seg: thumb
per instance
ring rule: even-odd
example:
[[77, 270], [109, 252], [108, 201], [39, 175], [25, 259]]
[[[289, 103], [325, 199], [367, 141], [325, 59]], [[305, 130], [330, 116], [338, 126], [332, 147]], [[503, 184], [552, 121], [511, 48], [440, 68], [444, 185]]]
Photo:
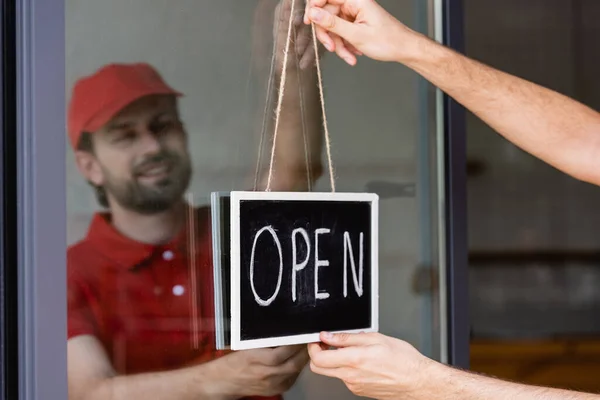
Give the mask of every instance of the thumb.
[[316, 7], [309, 8], [308, 16], [309, 20], [322, 28], [339, 36], [351, 43], [358, 37], [357, 27], [352, 23], [332, 14], [324, 9]]
[[335, 333], [321, 332], [320, 337], [321, 341], [327, 345], [339, 348], [355, 346], [364, 346], [373, 344], [376, 342], [376, 338], [374, 334], [368, 333]]

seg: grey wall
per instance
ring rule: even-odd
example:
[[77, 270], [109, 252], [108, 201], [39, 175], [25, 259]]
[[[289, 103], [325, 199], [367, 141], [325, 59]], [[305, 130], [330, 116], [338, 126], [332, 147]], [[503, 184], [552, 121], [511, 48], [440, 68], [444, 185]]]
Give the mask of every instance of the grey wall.
[[[266, 89], [248, 76], [252, 57], [270, 57], [270, 53], [253, 52], [250, 41], [256, 0], [179, 0], [166, 2], [161, 0], [67, 0], [67, 84], [69, 93], [75, 79], [109, 62], [149, 61], [158, 68], [169, 83], [188, 94], [182, 102], [182, 113], [190, 134], [195, 171], [191, 192], [196, 203], [206, 203], [211, 191], [247, 188], [248, 179], [252, 178], [258, 147], [257, 122], [266, 97]], [[333, 158], [336, 169], [338, 191], [362, 191], [370, 180], [387, 180], [399, 183], [414, 183], [417, 178], [417, 136], [419, 132], [419, 116], [416, 75], [401, 66], [361, 60], [358, 66], [351, 68], [329, 55], [323, 61], [326, 101], [333, 145]], [[431, 341], [431, 315], [423, 314], [421, 299], [410, 292], [411, 278], [418, 260], [419, 242], [418, 197], [382, 199], [380, 206], [381, 332], [404, 338], [419, 347], [423, 340]], [[71, 244], [83, 235], [96, 205], [90, 189], [77, 173], [70, 150], [67, 160], [68, 204], [68, 239]], [[289, 398], [349, 398], [348, 391], [338, 382], [318, 378], [308, 372]], [[416, 13], [412, 0], [386, 0], [380, 3], [412, 27]], [[324, 176], [317, 189], [329, 191], [328, 179]], [[263, 82], [268, 71], [261, 71]]]

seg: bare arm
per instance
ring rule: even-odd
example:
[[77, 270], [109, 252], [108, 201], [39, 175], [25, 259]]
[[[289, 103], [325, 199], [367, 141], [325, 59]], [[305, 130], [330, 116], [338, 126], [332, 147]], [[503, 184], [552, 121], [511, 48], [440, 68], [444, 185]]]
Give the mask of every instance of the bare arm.
[[[357, 62], [356, 56], [361, 54], [377, 60], [402, 63], [418, 73], [471, 111], [500, 134], [524, 150], [578, 179], [600, 185], [600, 114], [584, 105], [554, 91], [500, 71], [468, 58], [408, 28], [387, 12], [375, 0], [309, 0], [305, 22], [314, 21], [319, 27], [319, 38], [329, 50], [334, 51], [352, 66]], [[344, 38], [347, 44], [341, 43], [336, 35]]]
[[[310, 28], [302, 24], [303, 4], [302, 0], [296, 0], [294, 6], [296, 18], [286, 66], [286, 80], [273, 161], [273, 171], [270, 188], [274, 191], [304, 191], [322, 175], [321, 155], [322, 151], [322, 124], [313, 41]], [[268, 112], [268, 127], [259, 189], [266, 190], [271, 154], [271, 140], [274, 136], [275, 124], [275, 111], [283, 70], [283, 54], [287, 37], [289, 16], [291, 5], [291, 0], [262, 0], [258, 8], [255, 20], [254, 47], [260, 50], [258, 64], [261, 74], [266, 75], [270, 68], [271, 53], [271, 49], [264, 46], [271, 34], [274, 38], [276, 51], [273, 85], [273, 101]]]
[[[421, 354], [409, 343], [377, 333], [360, 333], [358, 334], [345, 334], [321, 335], [321, 343], [309, 344], [310, 363], [311, 370], [318, 374], [341, 379], [352, 392], [360, 396], [385, 400], [397, 399], [416, 400], [452, 400], [456, 399], [471, 400], [599, 400], [600, 396], [572, 391], [524, 385], [500, 380], [456, 369], [430, 359]], [[330, 346], [336, 349], [331, 351]]]
[[118, 376], [113, 369], [103, 348], [97, 339], [90, 335], [76, 337], [68, 341], [68, 372], [69, 400], [93, 400], [148, 399], [175, 400], [232, 399], [236, 397], [225, 394], [221, 379], [217, 379], [214, 363], [208, 363], [184, 369], [165, 372], [123, 376]]
[[[578, 179], [600, 185], [600, 114], [584, 105], [556, 92], [533, 83], [497, 70], [459, 54], [420, 35], [412, 33], [418, 43], [416, 56], [397, 60], [404, 63], [459, 102], [507, 139], [531, 154]], [[403, 39], [398, 38], [398, 46]]]
[[[271, 185], [271, 191], [306, 191], [322, 174], [322, 165], [321, 161], [322, 147], [322, 141], [321, 118], [315, 68], [305, 71], [299, 70], [295, 67], [289, 67], [287, 74], [285, 95], [282, 107], [274, 157], [274, 167]], [[263, 187], [266, 187], [268, 170], [263, 175]], [[276, 82], [280, 82], [281, 76], [277, 74]], [[300, 95], [301, 90], [304, 98], [302, 105]], [[300, 111], [304, 109], [304, 117]]]
[[504, 381], [459, 370], [438, 364], [434, 379], [429, 380], [434, 383], [421, 398], [425, 399], [434, 398], [442, 400], [447, 399], [480, 400], [503, 400], [507, 399], [516, 400], [599, 400], [600, 395], [589, 394], [572, 391], [526, 385]]
[[100, 342], [94, 336], [86, 335], [73, 338], [68, 341], [68, 372], [69, 400], [119, 400], [123, 399], [198, 400], [230, 400], [253, 396], [275, 396], [285, 392], [293, 385], [307, 362], [308, 356], [305, 346], [288, 346], [235, 352], [202, 364], [170, 371], [120, 376], [116, 374]]

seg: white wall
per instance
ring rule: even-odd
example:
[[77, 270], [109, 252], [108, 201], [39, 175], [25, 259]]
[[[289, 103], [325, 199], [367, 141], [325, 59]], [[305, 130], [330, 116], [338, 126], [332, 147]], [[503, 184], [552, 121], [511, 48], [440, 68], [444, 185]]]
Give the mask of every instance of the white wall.
[[[67, 82], [69, 92], [75, 79], [110, 62], [147, 61], [156, 66], [170, 84], [188, 94], [182, 102], [182, 113], [191, 137], [191, 147], [195, 168], [192, 189], [197, 203], [207, 202], [211, 191], [244, 188], [248, 178], [252, 176], [258, 147], [258, 135], [256, 131], [256, 111], [261, 110], [266, 96], [265, 88], [248, 82], [251, 54], [250, 37], [256, 0], [102, 0], [67, 0]], [[356, 68], [347, 67], [331, 55], [323, 60], [326, 101], [339, 191], [363, 191], [366, 183], [372, 180], [388, 180], [400, 183], [411, 183], [416, 181], [418, 119], [417, 86], [416, 75], [401, 66], [361, 60]], [[418, 260], [419, 239], [418, 198], [397, 198], [381, 200], [381, 327], [383, 332], [401, 337], [419, 346], [423, 337], [432, 333], [420, 330], [423, 324], [420, 299], [410, 292], [412, 274]], [[67, 161], [69, 230], [67, 239], [72, 243], [83, 235], [96, 204], [91, 190], [78, 174], [70, 151]], [[290, 398], [331, 399], [349, 398], [348, 391], [338, 383], [316, 377], [308, 372], [293, 391]], [[412, 0], [387, 0], [380, 3], [411, 26], [415, 15]], [[319, 184], [319, 190], [330, 190], [325, 176]]]

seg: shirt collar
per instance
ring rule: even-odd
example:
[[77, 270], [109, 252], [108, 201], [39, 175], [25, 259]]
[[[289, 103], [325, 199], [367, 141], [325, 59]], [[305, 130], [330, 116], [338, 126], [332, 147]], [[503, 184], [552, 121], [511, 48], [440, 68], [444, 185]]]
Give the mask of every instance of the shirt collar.
[[156, 245], [139, 242], [124, 235], [112, 225], [110, 212], [99, 212], [94, 215], [89, 227], [86, 239], [99, 251], [105, 256], [116, 262], [120, 266], [130, 269], [140, 267], [157, 255], [168, 249], [178, 255], [187, 256], [191, 239], [196, 243], [195, 250], [199, 251], [201, 244], [207, 239], [205, 234], [210, 233], [210, 224], [208, 208], [194, 208], [187, 206], [186, 211], [186, 223], [184, 229], [168, 243], [161, 245]]

